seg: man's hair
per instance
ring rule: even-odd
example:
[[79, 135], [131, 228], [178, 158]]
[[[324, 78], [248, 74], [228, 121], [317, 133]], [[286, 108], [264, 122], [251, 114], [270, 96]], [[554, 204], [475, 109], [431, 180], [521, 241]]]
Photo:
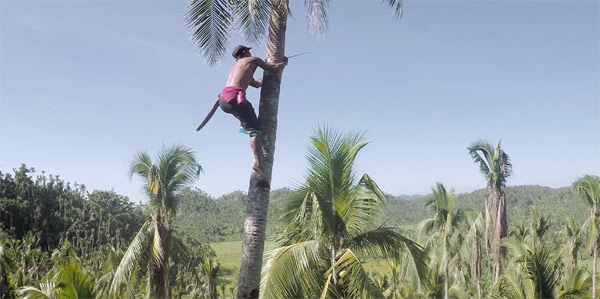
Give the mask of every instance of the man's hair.
[[243, 46], [244, 45], [239, 45], [235, 47], [232, 53], [232, 55], [236, 60], [242, 57], [245, 52], [251, 49], [251, 47]]

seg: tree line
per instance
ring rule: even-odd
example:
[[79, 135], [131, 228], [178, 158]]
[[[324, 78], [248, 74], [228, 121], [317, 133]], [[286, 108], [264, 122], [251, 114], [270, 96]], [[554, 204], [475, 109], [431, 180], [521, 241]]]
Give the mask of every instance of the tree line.
[[[589, 175], [575, 181], [571, 187], [552, 191], [543, 187], [505, 187], [512, 167], [499, 142], [495, 147], [484, 141], [474, 142], [466, 151], [487, 180], [486, 189], [460, 196], [442, 183], [435, 183], [429, 196], [403, 201], [385, 195], [368, 174], [357, 175], [352, 168], [360, 150], [368, 144], [361, 133], [343, 134], [328, 128], [318, 128], [311, 138], [304, 184], [296, 188], [276, 191], [271, 217], [278, 219], [270, 229], [273, 246], [268, 249], [262, 271], [261, 294], [268, 298], [466, 298], [587, 298], [595, 296], [597, 251], [600, 237], [597, 220], [600, 189], [598, 177]], [[236, 212], [241, 217], [244, 204], [243, 193], [234, 193], [217, 200], [188, 187], [202, 171], [189, 148], [174, 146], [162, 150], [154, 161], [146, 152], [136, 154], [130, 166], [130, 173], [144, 178], [144, 189], [149, 201], [147, 205], [137, 206], [112, 191], [86, 192], [83, 186], [72, 187], [55, 176], [35, 175], [34, 169], [22, 166], [12, 174], [2, 174], [0, 249], [0, 294], [3, 299], [21, 296], [27, 298], [107, 298], [188, 298], [225, 296], [224, 285], [219, 281], [220, 267], [213, 250], [193, 237], [199, 233], [214, 234], [214, 227], [201, 225], [221, 218], [215, 214]], [[363, 267], [366, 260], [377, 260], [387, 263], [389, 271], [380, 274]], [[410, 205], [424, 212], [422, 217], [408, 226], [398, 220], [411, 213]], [[547, 197], [567, 207], [563, 214], [546, 213], [553, 202], [542, 200]], [[509, 219], [511, 204], [522, 210]], [[190, 220], [207, 231], [193, 230]], [[235, 226], [225, 225], [225, 233]], [[525, 194], [518, 200], [513, 194]]]

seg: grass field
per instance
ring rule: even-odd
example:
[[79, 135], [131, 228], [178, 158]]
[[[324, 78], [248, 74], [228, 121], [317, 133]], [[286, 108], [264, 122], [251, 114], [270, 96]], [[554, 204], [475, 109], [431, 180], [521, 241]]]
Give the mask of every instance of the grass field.
[[[237, 278], [239, 271], [239, 266], [240, 264], [242, 241], [230, 241], [226, 242], [213, 243], [209, 245], [215, 250], [220, 266], [221, 273], [219, 285], [224, 284], [226, 285], [226, 294], [230, 294], [232, 288], [236, 286]], [[386, 274], [389, 270], [386, 262], [382, 261], [378, 262], [374, 260], [369, 260], [364, 265], [364, 269], [367, 271], [371, 271], [371, 267], [376, 272]], [[267, 249], [271, 243], [267, 242], [266, 247]]]

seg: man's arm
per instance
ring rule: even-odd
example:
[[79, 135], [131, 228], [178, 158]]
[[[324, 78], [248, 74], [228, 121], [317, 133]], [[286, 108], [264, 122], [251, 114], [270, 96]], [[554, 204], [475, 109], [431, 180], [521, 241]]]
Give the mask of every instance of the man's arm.
[[268, 63], [258, 57], [253, 57], [253, 62], [257, 64], [257, 66], [258, 66], [264, 70], [270, 71], [271, 72], [275, 72], [283, 70], [287, 64], [288, 59], [284, 55], [284, 61], [275, 63]]
[[257, 80], [252, 79], [252, 80], [249, 85], [253, 87], [258, 88], [262, 87], [262, 78]]

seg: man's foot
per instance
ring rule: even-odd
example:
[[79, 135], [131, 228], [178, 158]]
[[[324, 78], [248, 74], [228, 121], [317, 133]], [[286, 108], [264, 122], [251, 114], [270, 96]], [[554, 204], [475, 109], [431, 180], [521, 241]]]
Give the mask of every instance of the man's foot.
[[257, 186], [265, 188], [270, 188], [270, 184], [267, 180], [266, 177], [259, 167], [255, 165], [254, 164], [252, 168], [259, 176], [259, 181], [257, 182]]
[[252, 169], [259, 174], [262, 178], [266, 178], [266, 176], [259, 167], [256, 164], [252, 166]]

